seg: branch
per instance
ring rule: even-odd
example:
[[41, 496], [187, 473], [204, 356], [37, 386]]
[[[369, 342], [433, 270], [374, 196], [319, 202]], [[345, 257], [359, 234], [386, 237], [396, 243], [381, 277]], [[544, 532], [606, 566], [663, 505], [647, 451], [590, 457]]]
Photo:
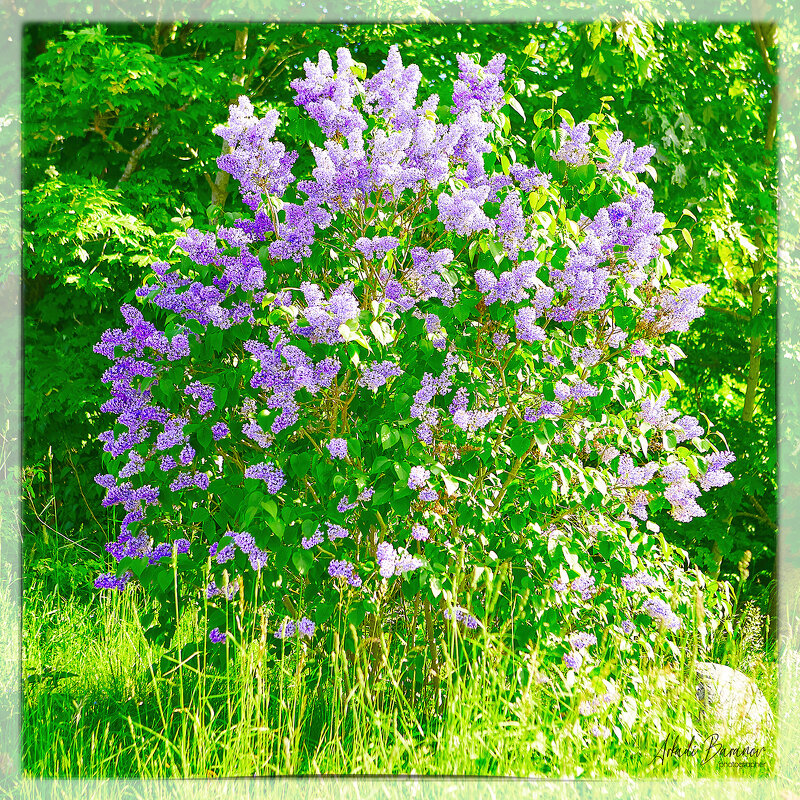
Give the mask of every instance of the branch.
[[499, 508], [501, 502], [507, 491], [509, 486], [516, 477], [524, 461], [531, 451], [533, 446], [532, 444], [527, 451], [516, 459], [503, 484], [489, 512], [490, 516]]
[[777, 525], [766, 512], [763, 507], [755, 496], [747, 494], [747, 497], [760, 513], [758, 518], [765, 522], [775, 531], [777, 531], [778, 527]]
[[159, 123], [147, 134], [140, 145], [130, 152], [130, 157], [126, 165], [124, 172], [119, 180], [116, 188], [119, 188], [120, 184], [127, 181], [138, 166], [143, 152], [149, 147], [153, 140], [161, 130], [163, 123]]
[[89, 129], [100, 135], [104, 142], [111, 146], [114, 151], [129, 154], [130, 152], [119, 143], [109, 138], [104, 130], [100, 126], [100, 117], [96, 114], [91, 128]]
[[769, 73], [774, 75], [775, 71], [768, 54], [766, 41], [763, 33], [761, 29], [761, 24], [755, 21], [751, 23], [754, 30], [762, 59]]
[[[207, 176], [207, 180], [212, 189], [212, 205], [224, 208], [228, 193], [228, 186], [231, 175], [223, 170], [218, 169], [215, 180], [211, 181]], [[244, 27], [236, 31], [234, 49], [236, 56], [243, 62], [246, 58], [246, 54], [248, 38], [248, 28]], [[234, 76], [232, 83], [244, 88], [248, 76], [244, 74]], [[232, 149], [225, 142], [222, 147], [221, 156], [230, 153]]]
[[738, 320], [746, 322], [750, 322], [751, 318], [731, 309], [719, 306], [709, 305], [704, 305], [704, 308], [714, 310], [732, 317]]
[[[163, 122], [158, 124], [146, 135], [144, 139], [134, 150], [130, 151], [130, 157], [127, 163], [124, 171], [118, 183], [116, 188], [119, 188], [122, 183], [127, 181], [135, 170], [138, 168], [143, 152], [147, 149], [163, 127]], [[191, 104], [192, 100], [174, 110], [180, 113], [187, 108]]]

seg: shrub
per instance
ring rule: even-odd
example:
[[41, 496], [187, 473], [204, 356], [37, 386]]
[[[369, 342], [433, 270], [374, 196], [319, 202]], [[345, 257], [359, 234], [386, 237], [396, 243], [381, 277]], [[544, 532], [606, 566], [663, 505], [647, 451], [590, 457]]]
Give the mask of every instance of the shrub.
[[121, 306], [127, 328], [107, 331], [95, 350], [114, 362], [102, 378], [112, 389], [103, 410], [116, 415], [116, 425], [102, 436], [109, 473], [96, 479], [108, 492], [104, 503], [126, 508], [119, 539], [107, 548], [119, 563], [95, 585], [120, 590], [137, 580], [160, 605], [149, 634], [163, 638], [188, 602], [205, 606], [212, 646], [266, 624], [276, 640], [325, 644], [325, 631], [344, 626], [401, 631], [408, 649], [421, 637], [435, 666], [438, 632], [447, 626], [468, 640], [482, 628], [506, 637], [517, 652], [534, 645], [567, 670], [588, 667], [598, 639], [617, 640], [620, 654], [636, 659], [673, 638], [698, 608], [700, 578], [681, 569], [685, 554], [667, 546], [649, 515], [664, 509], [681, 522], [702, 514], [700, 491], [728, 483], [731, 452], [716, 452], [698, 421], [668, 408], [677, 380], [670, 368], [683, 352], [670, 340], [700, 314], [705, 286], [674, 286], [667, 257], [675, 245], [638, 174], [649, 171], [653, 147], [639, 147], [606, 129], [599, 114], [577, 125], [567, 111], [537, 115], [531, 163], [517, 163], [506, 105], [524, 114], [517, 100], [502, 88], [504, 57], [498, 54], [484, 66], [462, 54], [449, 108], [435, 94], [418, 103], [420, 72], [391, 49], [384, 69], [370, 78], [345, 48], [305, 65], [306, 78], [295, 81], [296, 101], [317, 124], [306, 155], [289, 152], [274, 137], [279, 119], [274, 109], [259, 120], [246, 97], [230, 108], [228, 123], [215, 129], [230, 149], [217, 163], [237, 180], [248, 215], [225, 214], [215, 233], [190, 230], [177, 242], [184, 253], [179, 264], [158, 263], [136, 294], [141, 304]]

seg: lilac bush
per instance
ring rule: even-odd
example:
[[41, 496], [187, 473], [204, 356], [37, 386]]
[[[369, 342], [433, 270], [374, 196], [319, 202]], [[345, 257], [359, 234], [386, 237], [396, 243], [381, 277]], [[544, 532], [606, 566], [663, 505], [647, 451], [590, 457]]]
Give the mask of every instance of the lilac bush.
[[[275, 139], [280, 117], [272, 109], [261, 119], [244, 96], [215, 131], [232, 149], [217, 162], [236, 179], [248, 214], [227, 214], [215, 233], [191, 229], [179, 240], [180, 264], [157, 263], [137, 294], [140, 306], [122, 305], [126, 327], [107, 331], [94, 350], [113, 361], [103, 377], [112, 396], [102, 408], [117, 420], [102, 437], [109, 472], [96, 478], [108, 492], [103, 504], [125, 508], [118, 540], [107, 546], [117, 568], [97, 579], [96, 587], [123, 591], [135, 580], [165, 608], [178, 583], [181, 601], [206, 607], [210, 643], [241, 635], [243, 619], [264, 615], [281, 644], [318, 640], [339, 621], [359, 627], [403, 625], [434, 649], [437, 633], [460, 623], [463, 636], [510, 630], [518, 650], [536, 642], [568, 669], [586, 668], [598, 641], [610, 636], [633, 658], [680, 631], [694, 602], [693, 577], [680, 569], [682, 555], [665, 543], [650, 515], [665, 511], [683, 522], [704, 514], [699, 495], [730, 480], [731, 452], [715, 452], [698, 420], [667, 407], [677, 380], [669, 367], [683, 355], [672, 339], [700, 315], [705, 286], [672, 286], [666, 257], [674, 246], [648, 187], [639, 180], [654, 152], [605, 129], [599, 116], [577, 124], [563, 111], [560, 127], [539, 127], [525, 165], [515, 160], [503, 86], [504, 56], [496, 55], [484, 66], [461, 54], [448, 116], [436, 95], [420, 98], [421, 71], [391, 48], [384, 68], [369, 78], [343, 47], [333, 60], [323, 50], [292, 85], [299, 106], [319, 125], [309, 173], [297, 176], [299, 157]], [[172, 607], [152, 623], [155, 636], [169, 628], [179, 610]], [[431, 622], [428, 632], [410, 627], [421, 602]]]

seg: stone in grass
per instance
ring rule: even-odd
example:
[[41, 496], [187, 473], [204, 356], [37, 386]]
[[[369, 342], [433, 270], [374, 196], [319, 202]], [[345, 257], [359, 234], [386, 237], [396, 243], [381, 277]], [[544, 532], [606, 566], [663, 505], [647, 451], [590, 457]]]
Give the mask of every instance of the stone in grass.
[[711, 662], [699, 662], [696, 667], [696, 695], [711, 726], [711, 732], [732, 747], [765, 747], [774, 729], [774, 719], [768, 701], [755, 683], [743, 673], [726, 666]]

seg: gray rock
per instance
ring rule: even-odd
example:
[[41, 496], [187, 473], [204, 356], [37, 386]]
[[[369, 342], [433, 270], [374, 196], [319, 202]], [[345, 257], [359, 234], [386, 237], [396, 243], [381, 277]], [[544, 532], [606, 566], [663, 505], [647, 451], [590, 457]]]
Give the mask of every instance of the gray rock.
[[768, 702], [756, 684], [744, 674], [727, 666], [710, 662], [699, 662], [696, 668], [697, 681], [696, 692], [713, 733], [718, 735], [721, 740], [734, 747], [764, 747], [773, 735], [774, 727], [774, 718]]

